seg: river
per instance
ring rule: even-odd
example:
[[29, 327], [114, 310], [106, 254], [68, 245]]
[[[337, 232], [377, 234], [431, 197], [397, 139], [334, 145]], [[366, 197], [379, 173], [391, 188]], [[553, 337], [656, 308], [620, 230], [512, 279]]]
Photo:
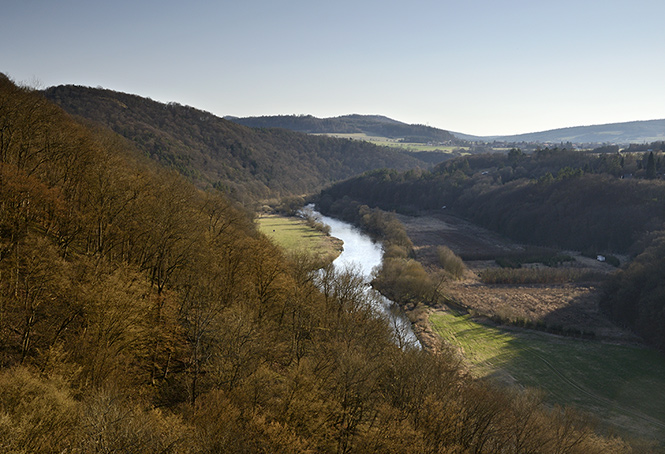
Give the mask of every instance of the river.
[[376, 301], [375, 308], [378, 312], [389, 319], [396, 336], [397, 343], [401, 345], [421, 346], [411, 327], [411, 323], [398, 305], [385, 297], [369, 286], [374, 269], [380, 266], [383, 256], [382, 244], [373, 241], [370, 237], [348, 223], [326, 216], [314, 211], [313, 215], [331, 228], [330, 235], [343, 241], [343, 252], [333, 263], [337, 271], [353, 270], [362, 276], [372, 297], [370, 300]]

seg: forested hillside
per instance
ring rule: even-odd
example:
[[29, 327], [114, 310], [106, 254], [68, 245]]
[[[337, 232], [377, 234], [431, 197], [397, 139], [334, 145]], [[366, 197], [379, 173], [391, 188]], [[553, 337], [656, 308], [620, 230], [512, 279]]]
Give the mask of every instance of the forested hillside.
[[79, 124], [40, 94], [19, 87], [0, 76], [0, 374], [0, 451], [18, 453], [59, 452], [87, 453], [108, 452], [213, 453], [219, 452], [330, 453], [372, 452], [381, 453], [506, 452], [626, 453], [632, 449], [619, 439], [599, 437], [575, 411], [543, 408], [536, 393], [500, 391], [466, 377], [452, 354], [398, 348], [387, 322], [372, 312], [358, 280], [351, 274], [337, 274], [330, 269], [315, 275], [306, 257], [287, 257], [255, 230], [249, 217], [215, 192], [206, 192], [142, 156], [130, 143], [107, 130]]
[[310, 115], [294, 115], [251, 117], [240, 118], [230, 117], [231, 121], [247, 126], [265, 128], [281, 128], [308, 133], [332, 134], [337, 133], [364, 133], [370, 136], [377, 136], [395, 139], [401, 139], [405, 142], [423, 143], [432, 142], [446, 142], [459, 144], [463, 142], [447, 131], [423, 125], [409, 125], [383, 116], [361, 115], [356, 114], [330, 118], [317, 118]]
[[319, 202], [325, 211], [337, 204], [344, 206], [351, 200], [387, 210], [415, 213], [419, 210], [447, 210], [521, 242], [564, 249], [578, 250], [594, 256], [598, 253], [621, 253], [633, 256], [641, 254], [635, 262], [618, 274], [616, 282], [609, 288], [603, 306], [616, 322], [634, 330], [659, 348], [665, 350], [665, 317], [660, 277], [663, 273], [663, 264], [656, 251], [660, 251], [665, 223], [665, 182], [658, 177], [662, 169], [664, 142], [649, 145], [650, 152], [606, 153], [587, 153], [545, 148], [527, 156], [516, 148], [507, 154], [478, 155], [461, 158], [441, 164], [431, 171], [375, 171], [336, 185], [322, 192]]
[[68, 112], [104, 125], [134, 142], [138, 148], [164, 166], [174, 168], [202, 187], [214, 186], [236, 199], [245, 201], [296, 194], [311, 193], [332, 182], [344, 179], [371, 169], [384, 168], [407, 169], [428, 164], [404, 152], [363, 142], [314, 136], [278, 129], [251, 129], [214, 116], [209, 113], [175, 103], [164, 104], [137, 96], [107, 90], [75, 86], [60, 86], [47, 89], [44, 95]]
[[661, 153], [652, 154], [651, 179], [647, 178], [649, 153], [596, 154], [545, 148], [529, 156], [515, 149], [511, 153], [471, 156], [446, 162], [429, 171], [414, 170], [403, 173], [392, 170], [378, 170], [340, 183], [322, 192], [322, 203], [326, 204], [345, 196], [383, 209], [414, 213], [420, 210], [439, 210], [443, 207], [519, 241], [580, 250], [589, 249], [627, 253], [643, 233], [662, 227], [665, 217], [662, 202], [665, 198], [665, 182], [655, 178], [661, 167]]

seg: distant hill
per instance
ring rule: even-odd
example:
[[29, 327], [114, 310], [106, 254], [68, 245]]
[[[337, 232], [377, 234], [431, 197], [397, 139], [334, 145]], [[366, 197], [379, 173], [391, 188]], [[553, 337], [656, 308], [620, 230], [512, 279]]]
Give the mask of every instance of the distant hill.
[[543, 143], [550, 142], [557, 143], [561, 142], [584, 143], [604, 143], [623, 144], [653, 142], [665, 140], [665, 119], [660, 120], [638, 121], [598, 125], [570, 127], [550, 130], [546, 131], [504, 136], [474, 136], [458, 133], [452, 133], [459, 138], [471, 141], [491, 141], [495, 140], [509, 142], [539, 142]]
[[364, 142], [309, 135], [282, 129], [253, 129], [215, 116], [207, 112], [175, 103], [163, 104], [143, 97], [102, 89], [68, 85], [45, 89], [45, 96], [69, 112], [106, 126], [130, 140], [147, 155], [165, 165], [176, 169], [201, 186], [212, 186], [222, 189], [238, 200], [250, 200], [294, 194], [311, 193], [334, 181], [341, 180], [372, 169], [385, 168], [407, 169], [428, 164], [408, 153]]
[[323, 134], [364, 133], [371, 136], [378, 136], [396, 139], [402, 139], [406, 142], [424, 143], [431, 142], [448, 142], [457, 143], [461, 141], [447, 131], [423, 125], [412, 125], [397, 121], [384, 116], [374, 115], [362, 115], [355, 114], [331, 118], [318, 118], [311, 115], [293, 115], [249, 117], [242, 118], [234, 117], [227, 117], [230, 121], [247, 126], [258, 128], [280, 128], [312, 134], [316, 133]]

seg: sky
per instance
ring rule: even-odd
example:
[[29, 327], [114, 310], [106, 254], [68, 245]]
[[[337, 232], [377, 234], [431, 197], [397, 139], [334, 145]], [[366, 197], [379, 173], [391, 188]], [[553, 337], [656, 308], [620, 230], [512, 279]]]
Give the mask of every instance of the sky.
[[661, 0], [327, 0], [223, 0], [219, 1], [123, 0], [5, 0], [0, 13], [0, 71], [19, 83], [42, 88], [64, 84], [100, 87], [200, 108], [219, 116], [245, 116], [309, 114], [319, 117], [332, 117], [354, 113], [384, 115], [400, 121], [475, 135], [506, 135], [575, 126], [665, 118], [665, 1]]

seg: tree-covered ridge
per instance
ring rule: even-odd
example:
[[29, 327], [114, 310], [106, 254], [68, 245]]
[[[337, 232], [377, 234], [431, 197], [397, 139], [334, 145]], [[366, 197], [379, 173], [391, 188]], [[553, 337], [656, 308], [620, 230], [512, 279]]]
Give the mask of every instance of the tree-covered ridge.
[[471, 220], [522, 242], [582, 250], [590, 248], [626, 253], [642, 234], [660, 226], [665, 220], [661, 202], [665, 199], [665, 182], [654, 177], [661, 169], [662, 156], [659, 151], [654, 159], [654, 153], [598, 154], [544, 148], [530, 156], [514, 149], [511, 153], [468, 156], [441, 164], [430, 171], [414, 170], [401, 173], [394, 170], [380, 170], [350, 179], [322, 192], [321, 200], [325, 204], [345, 196], [371, 206], [411, 213], [421, 210], [439, 210], [446, 207]]
[[358, 141], [311, 136], [286, 130], [251, 129], [214, 116], [209, 113], [175, 103], [163, 104], [141, 97], [107, 90], [75, 86], [60, 86], [47, 89], [44, 95], [70, 113], [86, 118], [104, 125], [134, 142], [139, 149], [165, 166], [174, 168], [203, 187], [213, 186], [240, 200], [247, 200], [313, 192], [328, 184], [369, 170], [383, 167], [406, 169], [426, 164], [407, 153]]
[[229, 117], [233, 122], [247, 126], [263, 128], [282, 128], [307, 133], [331, 134], [338, 133], [364, 133], [370, 136], [377, 136], [398, 139], [402, 139], [406, 142], [433, 142], [440, 143], [447, 142], [456, 144], [461, 142], [447, 131], [423, 125], [412, 125], [393, 120], [387, 117], [355, 114], [331, 118], [319, 118], [308, 115], [287, 115], [252, 117], [239, 118]]
[[622, 440], [600, 437], [572, 410], [543, 408], [537, 394], [500, 391], [466, 377], [452, 355], [398, 348], [387, 322], [374, 313], [357, 277], [327, 269], [315, 275], [306, 257], [288, 258], [254, 229], [249, 217], [214, 191], [206, 192], [139, 155], [125, 140], [107, 131], [82, 126], [37, 93], [19, 87], [0, 76], [0, 398], [0, 451], [21, 453], [58, 452], [106, 452], [214, 453], [219, 452], [330, 453], [555, 452], [586, 453], [631, 452]]
[[360, 128], [340, 118], [318, 118], [311, 115], [277, 115], [275, 116], [243, 117], [225, 117], [229, 120], [235, 123], [254, 128], [278, 128], [291, 130], [306, 133], [359, 133], [363, 132]]

